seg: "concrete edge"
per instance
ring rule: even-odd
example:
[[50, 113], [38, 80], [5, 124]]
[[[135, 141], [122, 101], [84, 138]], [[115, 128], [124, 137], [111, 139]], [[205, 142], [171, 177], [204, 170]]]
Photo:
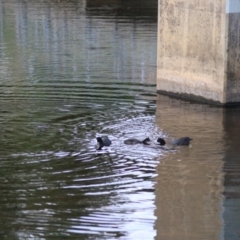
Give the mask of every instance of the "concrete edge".
[[204, 104], [215, 107], [224, 108], [236, 107], [240, 107], [240, 102], [224, 103], [219, 102], [211, 99], [207, 99], [203, 97], [194, 95], [193, 94], [179, 93], [174, 93], [161, 90], [157, 90], [157, 94], [163, 95], [172, 98], [180, 100], [191, 103], [200, 104]]

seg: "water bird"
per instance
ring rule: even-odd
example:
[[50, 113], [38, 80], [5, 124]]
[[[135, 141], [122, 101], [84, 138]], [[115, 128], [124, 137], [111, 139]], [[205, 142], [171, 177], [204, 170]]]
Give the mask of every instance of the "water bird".
[[124, 141], [124, 143], [129, 145], [140, 144], [148, 145], [150, 141], [150, 138], [148, 137], [146, 138], [142, 141], [135, 138], [131, 138]]
[[178, 145], [176, 146], [185, 145], [189, 145], [190, 143], [193, 139], [192, 139], [188, 137], [181, 137], [181, 138], [174, 140], [170, 143], [173, 145]]
[[102, 137], [98, 137], [96, 138], [99, 146], [98, 146], [97, 150], [101, 150], [102, 148], [102, 147], [106, 146], [110, 146], [111, 144], [111, 140], [107, 137], [109, 136], [104, 136]]
[[[189, 145], [190, 143], [193, 139], [192, 139], [188, 137], [181, 137], [181, 138], [173, 140], [170, 144], [173, 145], [181, 146], [182, 145]], [[157, 141], [161, 146], [164, 146], [166, 143], [164, 139], [162, 138], [158, 138]]]
[[164, 146], [166, 143], [164, 139], [160, 138], [158, 138], [157, 141], [161, 146]]

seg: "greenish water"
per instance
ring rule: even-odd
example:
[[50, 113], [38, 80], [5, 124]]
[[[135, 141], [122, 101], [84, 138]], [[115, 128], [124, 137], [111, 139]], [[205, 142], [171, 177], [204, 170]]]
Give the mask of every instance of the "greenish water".
[[[1, 60], [0, 71], [1, 152], [0, 171], [1, 185], [0, 210], [0, 239], [47, 239], [65, 237], [72, 239], [107, 239], [141, 235], [140, 231], [143, 226], [149, 239], [155, 235], [154, 226], [154, 208], [153, 179], [157, 162], [151, 157], [162, 152], [158, 149], [150, 150], [142, 146], [127, 148], [123, 143], [123, 139], [133, 136], [143, 138], [149, 135], [157, 137], [161, 131], [154, 125], [156, 104], [155, 84], [156, 64], [156, 8], [154, 17], [147, 13], [141, 17], [119, 15], [106, 6], [80, 1], [40, 1], [0, 1], [0, 56]], [[96, 137], [108, 134], [113, 143], [111, 149], [98, 153], [96, 149]], [[149, 2], [150, 14], [156, 5]]]
[[[7, 239], [178, 239], [240, 239], [237, 224], [239, 220], [239, 174], [240, 170], [238, 145], [239, 141], [239, 109], [222, 109], [170, 99], [156, 94], [157, 8], [156, 1], [67, 1], [42, 1], [0, 0], [0, 131], [1, 135], [0, 164], [0, 239]], [[165, 151], [155, 144], [159, 136], [169, 139], [186, 135], [195, 138], [191, 148], [178, 148], [173, 151]], [[108, 135], [112, 142], [112, 147], [96, 152], [96, 136]], [[122, 142], [131, 137], [142, 139], [149, 137], [152, 141], [151, 146], [135, 145], [130, 147]]]

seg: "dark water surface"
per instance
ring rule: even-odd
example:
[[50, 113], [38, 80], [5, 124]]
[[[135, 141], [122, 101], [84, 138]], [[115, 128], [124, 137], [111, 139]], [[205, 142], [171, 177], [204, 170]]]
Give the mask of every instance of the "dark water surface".
[[[238, 224], [240, 220], [240, 186], [239, 109], [221, 109], [198, 104], [192, 104], [156, 95], [157, 5], [157, 1], [62, 1], [0, 0], [0, 130], [1, 134], [0, 163], [0, 239], [158, 239], [162, 240], [171, 239], [240, 239]], [[179, 148], [170, 151], [164, 150], [154, 144], [159, 136], [166, 137], [169, 142], [171, 138], [188, 134], [194, 139], [192, 146]], [[102, 151], [96, 151], [96, 136], [108, 135], [112, 142], [112, 146]], [[142, 139], [149, 137], [154, 142], [149, 146], [136, 145], [132, 146], [124, 145], [123, 140], [130, 137]]]

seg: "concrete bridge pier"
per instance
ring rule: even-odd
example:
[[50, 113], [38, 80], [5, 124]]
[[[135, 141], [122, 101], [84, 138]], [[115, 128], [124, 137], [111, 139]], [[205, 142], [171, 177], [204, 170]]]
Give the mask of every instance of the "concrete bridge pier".
[[157, 64], [157, 91], [160, 93], [172, 94], [179, 97], [202, 100], [222, 105], [235, 104], [240, 104], [240, 0], [211, 0], [207, 1], [191, 0], [158, 0], [159, 7], [158, 15], [158, 41]]

